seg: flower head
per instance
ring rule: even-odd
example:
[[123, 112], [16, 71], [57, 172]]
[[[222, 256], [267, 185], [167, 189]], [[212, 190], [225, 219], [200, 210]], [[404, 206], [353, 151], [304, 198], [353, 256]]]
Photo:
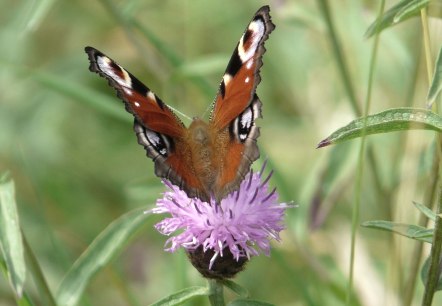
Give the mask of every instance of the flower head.
[[[170, 189], [165, 192], [163, 197], [157, 201], [157, 205], [151, 212], [156, 213], [170, 213], [171, 217], [166, 218], [155, 225], [156, 229], [163, 234], [169, 236], [178, 231], [177, 235], [170, 237], [166, 242], [166, 251], [174, 252], [181, 247], [185, 248], [193, 264], [204, 276], [218, 278], [232, 277], [238, 271], [225, 275], [217, 276], [210, 272], [206, 275], [202, 270], [216, 270], [215, 267], [218, 263], [222, 264], [226, 257], [233, 259], [242, 266], [250, 257], [263, 253], [268, 256], [270, 252], [270, 239], [280, 240], [279, 233], [284, 228], [283, 223], [284, 211], [289, 206], [285, 203], [277, 203], [278, 196], [275, 188], [269, 192], [268, 181], [273, 173], [270, 173], [266, 179], [262, 180], [262, 170], [257, 173], [251, 172], [245, 177], [238, 190], [231, 193], [217, 204], [213, 198], [209, 204], [196, 198], [189, 198], [184, 191], [164, 180], [164, 184]], [[209, 260], [201, 270], [193, 257], [196, 253]]]

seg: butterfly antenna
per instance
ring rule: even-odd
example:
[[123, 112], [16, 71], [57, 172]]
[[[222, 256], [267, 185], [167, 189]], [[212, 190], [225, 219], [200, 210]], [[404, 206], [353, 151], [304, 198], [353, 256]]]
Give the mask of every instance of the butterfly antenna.
[[173, 107], [169, 105], [166, 106], [168, 107], [174, 112], [187, 119], [190, 121], [192, 121], [192, 118], [191, 118], [182, 112]]
[[213, 107], [214, 103], [210, 103], [212, 104], [209, 104], [204, 112], [201, 117], [201, 118], [205, 118], [208, 112], [212, 109], [213, 109]]

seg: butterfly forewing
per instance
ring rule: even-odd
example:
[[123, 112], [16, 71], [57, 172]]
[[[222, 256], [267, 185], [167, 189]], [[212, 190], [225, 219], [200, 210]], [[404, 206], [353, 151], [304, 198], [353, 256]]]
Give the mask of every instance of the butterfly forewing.
[[256, 88], [260, 81], [259, 69], [262, 65], [262, 56], [265, 51], [264, 42], [275, 27], [270, 18], [268, 6], [263, 6], [256, 14], [246, 29], [233, 53], [221, 82], [219, 92], [215, 99], [211, 120], [215, 126], [221, 129], [227, 126], [233, 120], [237, 117], [251, 104], [254, 99]]

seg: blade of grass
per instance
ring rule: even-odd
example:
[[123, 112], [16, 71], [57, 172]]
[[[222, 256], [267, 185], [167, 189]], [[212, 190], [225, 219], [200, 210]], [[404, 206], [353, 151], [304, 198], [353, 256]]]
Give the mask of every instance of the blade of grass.
[[162, 300], [159, 301], [155, 303], [151, 304], [151, 306], [168, 306], [179, 305], [195, 297], [200, 296], [207, 296], [211, 293], [210, 292], [209, 288], [205, 287], [191, 287], [182, 290], [162, 299]]
[[248, 290], [245, 288], [234, 282], [230, 280], [222, 280], [222, 284], [234, 292], [239, 296], [242, 298], [249, 298], [250, 295]]
[[44, 275], [35, 255], [27, 240], [25, 235], [22, 232], [22, 237], [25, 251], [26, 259], [28, 265], [28, 269], [33, 278], [35, 284], [38, 289], [40, 299], [43, 304], [49, 306], [56, 306], [55, 300]]
[[[327, 0], [317, 0], [321, 13], [325, 21], [334, 57], [337, 63], [337, 67], [339, 72], [339, 75], [342, 81], [351, 106], [355, 115], [359, 117], [362, 116], [362, 111], [359, 106], [354, 87], [345, 58], [344, 53], [333, 23]], [[370, 168], [373, 174], [377, 193], [383, 197], [386, 193], [382, 184], [381, 175], [378, 169], [378, 164], [371, 145], [367, 150], [367, 155]]]
[[32, 11], [31, 11], [29, 16], [27, 16], [26, 25], [26, 32], [31, 33], [37, 30], [37, 29], [41, 23], [50, 11], [53, 6], [54, 6], [55, 2], [55, 0], [41, 0], [43, 1], [38, 1], [33, 3], [32, 6]]
[[435, 67], [434, 72], [431, 83], [430, 88], [428, 92], [427, 99], [427, 108], [431, 108], [434, 102], [439, 95], [442, 89], [442, 48], [440, 48]]
[[8, 174], [3, 174], [0, 178], [0, 248], [6, 263], [8, 277], [12, 288], [17, 296], [21, 298], [26, 275], [26, 268], [23, 243], [19, 223], [19, 218], [16, 207], [14, 182], [10, 178]]
[[[351, 245], [349, 269], [350, 267], [348, 288], [347, 295], [347, 304], [350, 305], [352, 301], [353, 282], [354, 266], [355, 255], [356, 237], [359, 221], [362, 185], [362, 182], [364, 166], [366, 138], [366, 131], [368, 122], [364, 118], [362, 133], [362, 140], [360, 146], [357, 175], [356, 179], [354, 196], [355, 198], [355, 204], [353, 205], [352, 220]], [[376, 35], [373, 45], [370, 60], [369, 72], [364, 111], [364, 116], [366, 119], [370, 109], [375, 65], [377, 57], [377, 53], [379, 40], [379, 35]], [[382, 16], [384, 10], [385, 2], [386, 1], [382, 0], [379, 7], [378, 16]]]
[[57, 291], [56, 298], [58, 305], [63, 306], [71, 306], [76, 305], [88, 283], [93, 276], [112, 260], [125, 245], [130, 237], [143, 226], [148, 218], [152, 214], [144, 213], [144, 209], [136, 209], [125, 214], [114, 221], [96, 238], [86, 250], [77, 260], [65, 276]]
[[418, 15], [421, 11], [423, 9], [429, 4], [430, 0], [413, 0], [412, 2], [407, 4], [400, 9], [394, 17], [393, 21], [394, 23], [398, 23], [411, 17]]
[[0, 61], [0, 65], [12, 69], [18, 74], [24, 77], [30, 76], [33, 80], [39, 83], [48, 89], [70, 98], [76, 101], [82, 102], [119, 120], [127, 122], [133, 122], [132, 117], [128, 115], [123, 111], [121, 111], [121, 105], [117, 104], [118, 99], [115, 98], [115, 103], [113, 100], [110, 96], [102, 94], [98, 91], [92, 90], [88, 87], [80, 85], [79, 83], [65, 78], [61, 78], [60, 75], [48, 72], [32, 70], [22, 66], [12, 65], [8, 63]]
[[265, 302], [255, 300], [245, 299], [236, 299], [228, 304], [228, 306], [274, 306], [274, 304], [272, 304]]
[[[34, 305], [31, 299], [26, 292], [26, 290], [24, 290], [21, 298], [15, 295], [15, 297], [17, 305], [22, 306], [32, 306]], [[8, 272], [6, 264], [6, 262], [0, 256], [0, 269], [3, 273], [6, 278], [8, 277]]]
[[49, 89], [76, 100], [87, 104], [100, 111], [120, 120], [128, 122], [133, 122], [132, 117], [127, 115], [122, 109], [117, 100], [113, 101], [109, 96], [100, 93], [85, 86], [80, 85], [76, 82], [73, 82], [67, 79], [62, 78], [58, 75], [45, 72], [33, 72], [31, 75], [35, 80]]
[[336, 60], [337, 64], [344, 87], [345, 90], [349, 98], [352, 108], [354, 112], [357, 116], [361, 116], [362, 112], [359, 106], [353, 84], [349, 73], [348, 66], [345, 61], [345, 57], [343, 53], [343, 49], [337, 35], [331, 16], [329, 6], [327, 0], [317, 0], [319, 7], [325, 21], [330, 39], [335, 60]]

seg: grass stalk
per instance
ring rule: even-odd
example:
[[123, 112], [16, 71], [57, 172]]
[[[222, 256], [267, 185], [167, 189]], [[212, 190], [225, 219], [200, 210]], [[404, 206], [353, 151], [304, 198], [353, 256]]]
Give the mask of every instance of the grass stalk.
[[[362, 117], [362, 111], [359, 105], [354, 87], [345, 58], [342, 47], [335, 29], [327, 0], [317, 0], [320, 11], [322, 14], [327, 28], [334, 57], [337, 63], [338, 71], [351, 106], [355, 115], [358, 117]], [[380, 198], [390, 197], [386, 193], [383, 187], [380, 173], [378, 170], [378, 164], [372, 147], [368, 147], [367, 152], [368, 162], [373, 175], [377, 193], [381, 195]]]
[[27, 264], [36, 286], [38, 288], [39, 296], [43, 305], [51, 306], [55, 306], [57, 305], [48, 285], [40, 266], [26, 238], [24, 234], [22, 233], [23, 244], [25, 252]]

